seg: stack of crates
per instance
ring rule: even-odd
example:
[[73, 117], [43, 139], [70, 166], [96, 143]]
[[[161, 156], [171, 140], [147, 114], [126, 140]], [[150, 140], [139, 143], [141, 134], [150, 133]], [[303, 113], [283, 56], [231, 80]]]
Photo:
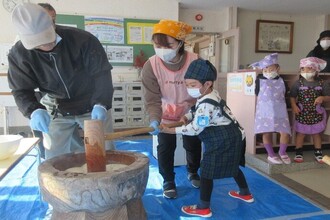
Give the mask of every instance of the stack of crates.
[[112, 106], [112, 110], [113, 126], [115, 128], [123, 128], [127, 127], [127, 123], [126, 106], [126, 91], [125, 84], [123, 83], [114, 83], [113, 86], [114, 86], [114, 90]]
[[114, 92], [112, 109], [114, 124], [114, 128], [122, 128], [143, 127], [148, 125], [148, 119], [145, 113], [144, 103], [143, 101], [142, 82], [122, 82], [120, 83], [114, 83]]
[[127, 94], [126, 98], [127, 104], [127, 113], [128, 123], [129, 127], [144, 127], [146, 124], [146, 117], [143, 98], [143, 88], [142, 83], [126, 83]]

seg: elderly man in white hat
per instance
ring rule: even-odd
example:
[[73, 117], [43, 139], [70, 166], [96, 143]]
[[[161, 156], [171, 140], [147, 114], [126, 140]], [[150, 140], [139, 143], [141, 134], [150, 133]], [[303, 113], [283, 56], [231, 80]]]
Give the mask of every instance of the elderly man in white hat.
[[[78, 125], [83, 128], [83, 121], [87, 119], [97, 119], [104, 120], [105, 132], [112, 132], [112, 122], [110, 109], [112, 105], [113, 88], [111, 76], [111, 68], [104, 50], [98, 39], [88, 32], [74, 28], [58, 26], [54, 27], [53, 21], [45, 9], [38, 5], [30, 3], [24, 3], [17, 6], [12, 13], [12, 21], [18, 32], [20, 40], [12, 48], [8, 56], [9, 65], [8, 76], [9, 85], [12, 90], [16, 103], [23, 115], [30, 118], [30, 125], [33, 130], [43, 131], [46, 159], [74, 151], [84, 151], [84, 145], [77, 149], [70, 148], [76, 126]], [[39, 103], [34, 94], [35, 88], [46, 94]], [[106, 148], [112, 148], [112, 144], [108, 143]]]

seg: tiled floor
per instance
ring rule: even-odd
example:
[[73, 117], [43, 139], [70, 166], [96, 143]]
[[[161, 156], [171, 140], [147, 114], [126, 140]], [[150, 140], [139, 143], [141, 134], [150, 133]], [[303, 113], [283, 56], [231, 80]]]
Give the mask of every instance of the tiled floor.
[[[321, 165], [314, 160], [313, 151], [304, 151], [304, 158], [305, 162], [300, 164], [294, 163], [287, 165], [269, 165], [266, 160], [266, 154], [260, 154], [252, 156], [248, 154], [247, 159], [248, 163], [252, 167], [262, 172], [281, 184], [285, 186], [309, 200], [325, 208], [326, 209], [330, 209], [330, 166], [325, 164]], [[323, 155], [330, 155], [330, 150], [323, 150]], [[294, 157], [294, 153], [289, 151], [289, 155], [292, 159]]]
[[324, 169], [313, 169], [291, 173], [284, 173], [283, 175], [313, 190], [318, 192], [327, 197], [330, 198], [330, 186], [329, 188], [330, 180], [330, 167], [328, 167]]

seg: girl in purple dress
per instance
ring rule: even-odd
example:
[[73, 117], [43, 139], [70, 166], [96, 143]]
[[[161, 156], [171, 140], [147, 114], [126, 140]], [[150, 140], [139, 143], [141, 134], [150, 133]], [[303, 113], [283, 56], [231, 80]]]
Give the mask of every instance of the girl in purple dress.
[[326, 65], [326, 61], [323, 60], [316, 57], [309, 57], [300, 60], [300, 78], [293, 85], [290, 91], [290, 100], [293, 112], [295, 115], [294, 129], [296, 132], [296, 154], [294, 160], [295, 162], [299, 163], [303, 162], [303, 151], [302, 149], [305, 135], [312, 135], [314, 146], [314, 155], [317, 162], [322, 163], [322, 156], [323, 158], [321, 147], [322, 145], [321, 134], [324, 130], [326, 126], [326, 121], [327, 117], [325, 108], [322, 106], [323, 102], [330, 100], [330, 89], [328, 83], [326, 83], [318, 76], [318, 72], [324, 69]]
[[[255, 93], [257, 97], [255, 120], [255, 134], [262, 134], [263, 143], [268, 155], [267, 159], [269, 163], [274, 164], [283, 164], [281, 163], [289, 164], [292, 162], [286, 152], [287, 147], [291, 133], [291, 131], [285, 99], [286, 89], [285, 83], [278, 73], [280, 67], [278, 63], [278, 54], [274, 53], [266, 56], [265, 58], [258, 62], [251, 64], [251, 66], [262, 69], [262, 74], [257, 75], [256, 82]], [[274, 132], [280, 133], [280, 143], [279, 156], [276, 155], [273, 149], [273, 140], [272, 136]]]

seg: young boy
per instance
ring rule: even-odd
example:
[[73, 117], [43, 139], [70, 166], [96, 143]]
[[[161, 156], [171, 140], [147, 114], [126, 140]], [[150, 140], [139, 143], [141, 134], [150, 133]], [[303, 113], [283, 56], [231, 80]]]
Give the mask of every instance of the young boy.
[[217, 77], [217, 72], [214, 66], [208, 60], [197, 59], [191, 63], [185, 75], [185, 82], [189, 95], [197, 99], [197, 102], [190, 112], [181, 118], [185, 125], [177, 128], [168, 128], [164, 124], [162, 132], [175, 134], [180, 134], [193, 136], [197, 135], [204, 145], [203, 158], [201, 162], [200, 172], [201, 176], [200, 189], [200, 200], [197, 205], [183, 206], [182, 210], [185, 214], [205, 217], [211, 217], [210, 200], [213, 187], [213, 179], [217, 179], [230, 177], [234, 177], [239, 187], [239, 191], [230, 191], [229, 196], [251, 203], [254, 199], [250, 192], [243, 172], [240, 170], [239, 165], [245, 166], [245, 136], [244, 131], [234, 117], [225, 102], [213, 88], [213, 83]]

